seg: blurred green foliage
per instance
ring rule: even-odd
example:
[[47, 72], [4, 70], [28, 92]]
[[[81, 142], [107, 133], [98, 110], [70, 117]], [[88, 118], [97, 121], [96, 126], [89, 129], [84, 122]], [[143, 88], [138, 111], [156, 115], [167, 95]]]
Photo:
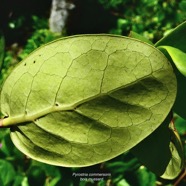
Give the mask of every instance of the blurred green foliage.
[[132, 0], [134, 1], [128, 0], [98, 0], [103, 5], [105, 9], [109, 9], [117, 18], [117, 27], [110, 29], [110, 33], [125, 35], [131, 30], [140, 34], [146, 37], [154, 42], [158, 41], [164, 34], [174, 27], [179, 23], [183, 22], [186, 18], [186, 0], [171, 0], [167, 1], [163, 0]]
[[[65, 32], [57, 34], [50, 31], [48, 27], [48, 16], [42, 17], [35, 15], [30, 15], [29, 20], [24, 15], [20, 15], [8, 21], [8, 28], [11, 32], [18, 32], [23, 29], [25, 33], [22, 37], [26, 41], [24, 42], [14, 39], [10, 41], [5, 33], [5, 38], [8, 44], [6, 48], [0, 76], [0, 83], [1, 85], [16, 64], [27, 56], [31, 52], [35, 49], [44, 44], [60, 37], [71, 34], [102, 32], [124, 35], [128, 35], [129, 31], [134, 31], [142, 35], [155, 42], [177, 25], [186, 19], [186, 0], [127, 0], [76, 0], [75, 3], [78, 10], [79, 6], [81, 11], [76, 14], [72, 13]], [[138, 160], [129, 152], [119, 156], [107, 162], [90, 167], [78, 168], [70, 168], [58, 167], [49, 165], [34, 161], [24, 155], [16, 149], [11, 140], [9, 134], [9, 129], [0, 129], [0, 185], [3, 186], [97, 186], [154, 186], [159, 184], [168, 185], [173, 185], [174, 181], [167, 181], [158, 178], [138, 162]], [[73, 176], [73, 173], [111, 173], [111, 177], [106, 177], [101, 181], [96, 182], [90, 181], [80, 181], [80, 177]], [[186, 128], [185, 130], [186, 121], [175, 115], [175, 125], [180, 133], [182, 141], [186, 141]], [[179, 186], [185, 185], [186, 181], [184, 179], [179, 182]], [[105, 21], [113, 23], [105, 26]], [[72, 27], [70, 24], [74, 24], [76, 28]], [[91, 8], [94, 11], [90, 11], [87, 7]], [[98, 25], [96, 24], [100, 17]], [[78, 22], [73, 21], [79, 19]], [[46, 11], [50, 11], [48, 8]], [[73, 18], [73, 14], [76, 18]], [[17, 41], [12, 43], [12, 41]]]
[[48, 29], [39, 29], [37, 30], [33, 33], [32, 37], [28, 39], [26, 44], [25, 46], [19, 54], [18, 57], [19, 60], [22, 60], [23, 59], [35, 49], [36, 49], [43, 44], [47, 43], [51, 41], [60, 37], [62, 36], [58, 33], [53, 33]]
[[[0, 84], [1, 86], [3, 82], [16, 64], [23, 59], [30, 53], [37, 48], [43, 44], [47, 43], [51, 41], [60, 37], [61, 37], [61, 34], [57, 33], [53, 33], [49, 30], [48, 25], [48, 19], [46, 18], [40, 18], [34, 15], [32, 17], [33, 24], [31, 29], [34, 30], [29, 38], [28, 37], [26, 43], [24, 46], [20, 46], [19, 43], [14, 43], [11, 45], [9, 47], [5, 52], [4, 63], [3, 61], [0, 77]], [[12, 29], [21, 27], [21, 25], [15, 23], [14, 26]], [[22, 18], [22, 15], [19, 19], [21, 20], [17, 22], [21, 22]], [[16, 20], [15, 22], [18, 20], [16, 18]], [[12, 21], [11, 24], [13, 24]]]

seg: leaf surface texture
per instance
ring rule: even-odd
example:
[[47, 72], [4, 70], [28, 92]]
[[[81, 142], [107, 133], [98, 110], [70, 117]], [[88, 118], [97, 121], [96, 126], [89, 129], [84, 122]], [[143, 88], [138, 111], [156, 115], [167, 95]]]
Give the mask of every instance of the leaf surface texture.
[[87, 166], [108, 160], [130, 149], [150, 134], [162, 123], [168, 114], [174, 102], [176, 94], [176, 79], [170, 64], [162, 53], [152, 46], [134, 39], [125, 37], [109, 35], [81, 35], [61, 39], [50, 43], [41, 47], [32, 53], [15, 68], [4, 84], [1, 95], [1, 109], [4, 115], [9, 117], [3, 119], [3, 126], [11, 126], [11, 136], [14, 143], [20, 150], [29, 156], [37, 160], [51, 164], [65, 166]]

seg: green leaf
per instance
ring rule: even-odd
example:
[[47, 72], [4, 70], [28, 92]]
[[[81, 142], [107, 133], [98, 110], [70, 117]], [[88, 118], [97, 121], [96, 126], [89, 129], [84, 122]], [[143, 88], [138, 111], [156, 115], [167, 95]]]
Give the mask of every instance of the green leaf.
[[[32, 161], [32, 164], [31, 168], [33, 169], [32, 167], [35, 167], [33, 168], [37, 167], [38, 169], [39, 170], [44, 171], [46, 175], [47, 183], [51, 186], [57, 186], [59, 182], [61, 179], [61, 174], [59, 168], [59, 167], [54, 166], [46, 164], [41, 163], [36, 161]], [[41, 183], [40, 185], [42, 185]]]
[[179, 132], [180, 136], [184, 136], [186, 134], [186, 130], [185, 126], [186, 124], [186, 120], [178, 116], [176, 116], [175, 120], [175, 124], [176, 128]]
[[25, 176], [22, 181], [21, 184], [21, 186], [29, 186], [28, 180], [29, 179]]
[[24, 181], [24, 175], [20, 175], [18, 173], [15, 177], [14, 182], [12, 186], [21, 186], [19, 185], [23, 186], [22, 182]]
[[59, 167], [57, 167], [50, 165], [41, 163], [36, 161], [32, 161], [32, 166], [41, 168], [41, 169], [45, 171], [45, 173], [47, 176], [48, 177], [53, 178], [57, 176], [57, 177], [61, 177], [61, 176], [60, 172]]
[[33, 166], [28, 170], [27, 174], [28, 180], [29, 185], [33, 186], [36, 185], [44, 185], [46, 177], [44, 170], [38, 166]]
[[186, 39], [185, 35], [186, 31], [186, 21], [184, 22], [176, 27], [176, 28], [164, 37], [158, 41], [155, 45], [156, 47], [161, 46], [171, 46], [180, 50], [184, 52], [186, 52]]
[[170, 124], [171, 138], [170, 147], [171, 153], [172, 155], [168, 165], [164, 174], [160, 176], [165, 179], [172, 179], [177, 177], [183, 168], [184, 166], [184, 151], [181, 140], [178, 133], [174, 127], [174, 124], [172, 123]]
[[[184, 55], [185, 57], [186, 49], [186, 39], [185, 35], [186, 31], [186, 21], [179, 25], [171, 32], [160, 40], [154, 45], [157, 47], [166, 46], [170, 46], [175, 48], [176, 49], [181, 51], [175, 53], [181, 53], [181, 57], [179, 57], [179, 59], [181, 58], [181, 63], [180, 60], [176, 63], [174, 64], [178, 67], [177, 68], [175, 68], [174, 69], [177, 79], [177, 94], [176, 99], [174, 104], [173, 109], [177, 114], [185, 119], [186, 119], [186, 77], [185, 77], [180, 73], [181, 71], [184, 75], [185, 74]], [[165, 53], [163, 50], [162, 52], [168, 57], [170, 57], [166, 49]], [[175, 59], [174, 53], [171, 52], [171, 56], [172, 54], [174, 57]], [[178, 71], [177, 69], [178, 68], [180, 70]], [[177, 60], [178, 57], [176, 57]], [[170, 60], [171, 62], [171, 57]], [[181, 66], [184, 65], [183, 67]]]
[[[172, 32], [168, 38], [165, 37], [165, 41], [163, 38], [161, 42], [157, 43], [156, 43], [155, 47], [156, 45], [172, 63], [174, 68], [174, 71], [176, 75], [177, 79], [177, 94], [175, 102], [173, 106], [173, 110], [180, 116], [186, 120], [186, 77], [181, 74], [184, 74], [185, 76], [185, 64], [184, 60], [185, 56], [186, 48], [183, 48], [186, 46], [185, 43], [186, 41], [182, 37], [184, 34], [186, 30], [186, 22], [185, 22], [179, 26]], [[161, 47], [165, 47], [162, 45], [164, 45], [170, 49], [170, 53], [165, 49]], [[174, 51], [176, 51], [176, 54], [174, 54]], [[169, 47], [172, 46], [176, 48]], [[178, 44], [176, 41], [179, 41]], [[166, 46], [166, 45], [170, 45], [171, 46]], [[182, 39], [180, 42], [180, 38]], [[175, 40], [176, 43], [174, 43]], [[170, 55], [171, 52], [171, 57]], [[173, 55], [173, 59], [172, 57]]]
[[133, 172], [136, 167], [140, 165], [138, 159], [136, 158], [134, 158], [132, 159], [127, 162], [121, 161], [107, 162], [105, 165], [106, 169], [110, 171], [111, 173], [112, 171], [112, 175], [120, 174], [124, 174], [125, 172], [129, 171]]
[[1, 186], [5, 186], [2, 180], [1, 179], [0, 177], [0, 184]]
[[177, 177], [182, 170], [183, 168], [184, 157], [184, 153], [181, 141], [177, 132], [171, 127], [170, 129], [171, 123], [171, 118], [172, 117], [168, 116], [162, 125], [161, 125], [150, 135], [137, 145], [133, 148], [131, 150], [139, 159], [146, 167], [157, 175], [162, 177], [166, 179], [173, 179]]
[[181, 117], [185, 119], [186, 119], [186, 95], [185, 97], [186, 93], [186, 77], [181, 73], [180, 72], [176, 67], [170, 56], [166, 50], [162, 48], [161, 50], [164, 54], [169, 60], [172, 64], [177, 80], [177, 92], [176, 99], [173, 106], [173, 111], [179, 115]]
[[183, 11], [185, 12], [186, 10], [186, 1], [184, 0], [179, 3], [179, 8]]
[[165, 49], [167, 51], [175, 65], [180, 72], [181, 73], [185, 76], [186, 76], [186, 53], [185, 53], [178, 49], [173, 47], [167, 46], [161, 46], [157, 48], [160, 49]]
[[134, 185], [143, 186], [150, 186], [148, 185], [152, 186], [155, 186], [156, 184], [156, 178], [155, 174], [154, 174], [148, 170], [148, 169], [143, 166], [139, 166], [141, 167], [136, 171], [136, 175], [138, 182], [136, 183], [139, 183]]
[[15, 177], [15, 171], [13, 166], [9, 162], [4, 160], [0, 160], [0, 169], [1, 175], [0, 173], [0, 178], [4, 185], [13, 185], [10, 183], [12, 183]]
[[141, 41], [145, 42], [149, 44], [153, 45], [153, 44], [150, 40], [143, 36], [133, 31], [130, 31], [129, 36], [130, 37], [138, 39]]
[[185, 119], [186, 119], [186, 95], [185, 97], [186, 93], [186, 77], [181, 74], [177, 69], [177, 71], [175, 70], [176, 75], [177, 79], [177, 94], [175, 102], [173, 106], [173, 111], [177, 113], [180, 116]]
[[1, 94], [1, 108], [2, 112], [6, 117], [1, 120], [1, 124], [11, 128], [11, 137], [15, 145], [23, 152], [32, 158], [43, 162], [56, 165], [78, 167], [91, 165], [108, 160], [119, 155], [133, 147], [151, 133], [163, 122], [170, 110], [174, 102], [176, 94], [176, 79], [171, 65], [162, 53], [152, 46], [141, 41], [126, 37], [110, 35], [80, 35], [82, 36], [67, 37], [50, 43], [39, 48], [19, 64], [13, 71], [4, 84]]
[[123, 179], [121, 180], [117, 183], [117, 186], [130, 186], [125, 179]]
[[169, 115], [164, 122], [150, 135], [134, 147], [131, 150], [131, 151], [142, 163], [144, 165], [150, 170], [156, 174], [156, 175], [160, 176], [164, 173], [169, 162], [171, 158], [171, 153], [169, 148], [170, 138], [170, 131], [168, 127], [171, 119]]

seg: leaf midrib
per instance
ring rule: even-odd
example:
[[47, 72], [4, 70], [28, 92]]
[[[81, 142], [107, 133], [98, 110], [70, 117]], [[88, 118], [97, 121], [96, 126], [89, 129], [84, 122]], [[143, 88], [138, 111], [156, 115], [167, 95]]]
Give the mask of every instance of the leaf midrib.
[[[106, 93], [100, 93], [77, 102], [72, 104], [60, 105], [54, 105], [50, 107], [40, 111], [40, 112], [29, 115], [25, 114], [14, 117], [10, 117], [12, 116], [3, 119], [3, 124], [1, 124], [5, 127], [22, 123], [28, 122], [32, 122], [43, 116], [44, 116], [50, 113], [62, 111], [72, 111], [82, 104], [97, 98], [104, 96], [109, 96], [111, 93], [121, 89], [126, 88], [129, 86], [130, 86], [147, 78], [152, 77], [157, 80], [152, 74], [162, 69], [158, 69], [158, 70], [152, 72], [152, 73], [145, 76], [127, 84], [117, 87]], [[160, 82], [159, 80], [158, 82]]]

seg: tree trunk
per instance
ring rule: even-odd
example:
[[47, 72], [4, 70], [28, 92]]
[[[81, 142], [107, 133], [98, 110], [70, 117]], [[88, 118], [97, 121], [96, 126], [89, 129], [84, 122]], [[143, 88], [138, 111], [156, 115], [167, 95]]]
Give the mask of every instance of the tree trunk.
[[64, 28], [66, 24], [68, 16], [69, 16], [69, 10], [73, 9], [76, 6], [72, 3], [68, 2], [68, 0], [52, 0], [52, 5], [50, 17], [49, 22], [49, 26], [51, 31], [54, 32], [62, 32], [62, 31]]

